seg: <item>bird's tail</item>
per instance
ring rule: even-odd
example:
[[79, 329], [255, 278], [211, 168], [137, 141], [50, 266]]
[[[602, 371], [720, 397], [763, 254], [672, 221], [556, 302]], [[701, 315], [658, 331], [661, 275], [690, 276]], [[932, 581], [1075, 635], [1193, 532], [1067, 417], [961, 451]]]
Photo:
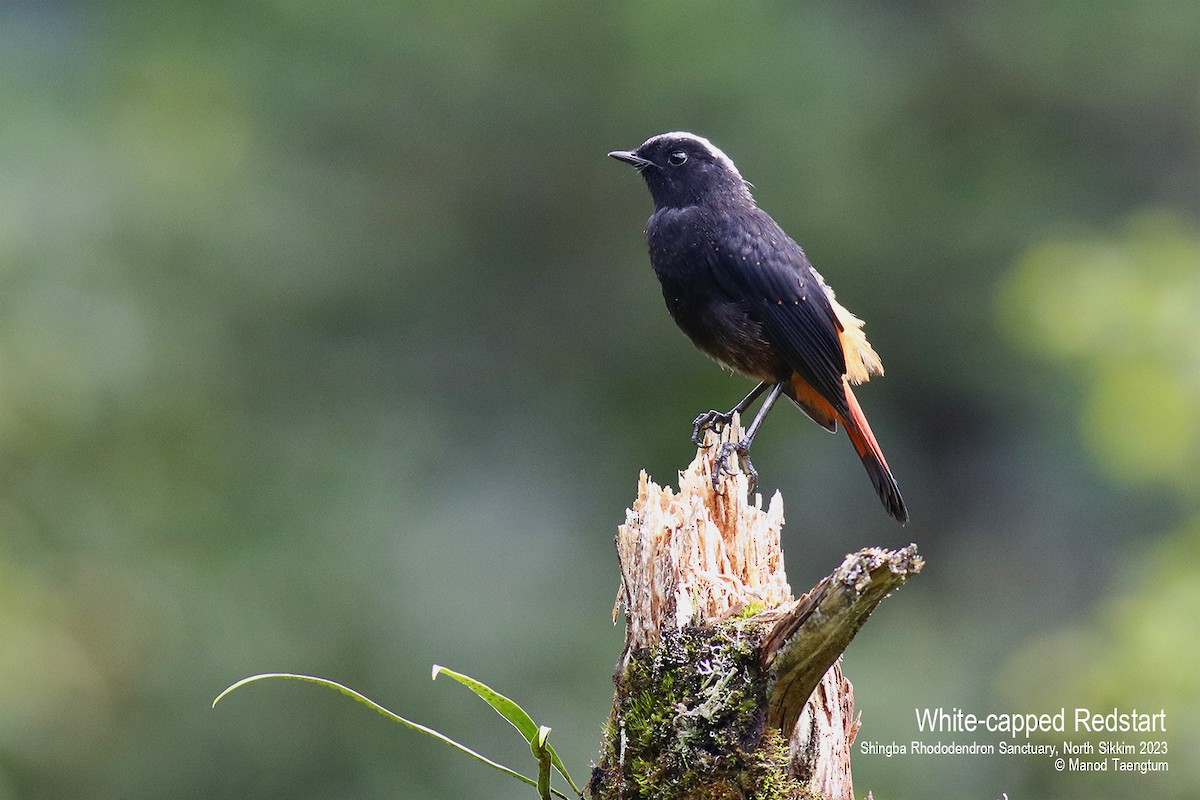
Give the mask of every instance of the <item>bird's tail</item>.
[[895, 480], [887, 464], [882, 451], [848, 382], [845, 382], [845, 392], [849, 413], [848, 417], [842, 417], [842, 423], [872, 482], [883, 504], [890, 516], [902, 524], [908, 522], [908, 512]]

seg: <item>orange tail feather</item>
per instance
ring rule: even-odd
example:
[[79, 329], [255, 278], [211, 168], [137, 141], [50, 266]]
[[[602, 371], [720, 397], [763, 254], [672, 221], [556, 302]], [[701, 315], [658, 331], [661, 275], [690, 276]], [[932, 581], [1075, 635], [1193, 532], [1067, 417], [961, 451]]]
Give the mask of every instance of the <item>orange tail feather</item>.
[[848, 382], [844, 381], [846, 398], [849, 411], [849, 417], [841, 417], [841, 421], [873, 484], [883, 504], [890, 516], [903, 524], [908, 521], [908, 512], [895, 480], [887, 464], [882, 451]]

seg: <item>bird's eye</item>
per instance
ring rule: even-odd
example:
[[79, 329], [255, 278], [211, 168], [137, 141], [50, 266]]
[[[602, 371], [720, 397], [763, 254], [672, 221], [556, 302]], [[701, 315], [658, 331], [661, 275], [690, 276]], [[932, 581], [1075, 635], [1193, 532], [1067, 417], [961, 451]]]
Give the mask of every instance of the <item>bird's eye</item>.
[[688, 160], [688, 156], [686, 152], [679, 150], [670, 154], [668, 160], [671, 165], [676, 166], [680, 166]]

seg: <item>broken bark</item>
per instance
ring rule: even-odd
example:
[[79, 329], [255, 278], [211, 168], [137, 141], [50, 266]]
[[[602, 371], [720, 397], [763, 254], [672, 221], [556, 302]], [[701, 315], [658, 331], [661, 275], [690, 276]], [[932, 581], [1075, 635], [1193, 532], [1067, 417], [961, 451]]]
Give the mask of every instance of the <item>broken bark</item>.
[[839, 656], [881, 600], [922, 567], [914, 545], [895, 552], [873, 548], [848, 556], [840, 567], [796, 601], [786, 579], [780, 537], [783, 523], [782, 500], [777, 491], [764, 511], [760, 494], [749, 504], [746, 476], [736, 469], [713, 487], [712, 472], [717, 445], [743, 435], [736, 420], [718, 436], [710, 432], [689, 468], [680, 474], [680, 491], [660, 487], [641, 473], [637, 499], [615, 537], [622, 578], [613, 621], [622, 611], [626, 624], [626, 643], [614, 675], [617, 688], [600, 761], [588, 787], [595, 800], [646, 798], [724, 798], [853, 800], [849, 752], [858, 728], [850, 682], [840, 673]]

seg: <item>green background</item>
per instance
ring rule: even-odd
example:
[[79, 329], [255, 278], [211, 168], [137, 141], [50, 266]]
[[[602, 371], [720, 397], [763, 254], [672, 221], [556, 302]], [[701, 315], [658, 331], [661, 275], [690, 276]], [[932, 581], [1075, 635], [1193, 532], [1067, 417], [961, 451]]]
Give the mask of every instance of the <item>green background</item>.
[[532, 791], [333, 694], [304, 684], [258, 684], [209, 709], [219, 690], [252, 672], [287, 670], [332, 677], [528, 772], [528, 750], [497, 716], [455, 683], [427, 679], [435, 661], [472, 675], [517, 699], [543, 724], [578, 779], [597, 753], [623, 633], [609, 621], [618, 578], [611, 540], [644, 467], [665, 482], [690, 459], [689, 422], [699, 410], [732, 405], [749, 386], [693, 351], [664, 310], [641, 236], [650, 198], [632, 170], [603, 156], [665, 130], [694, 130], [722, 146], [866, 327], [889, 372], [859, 392], [913, 513], [907, 529], [886, 518], [844, 436], [829, 437], [789, 407], [773, 414], [754, 450], [764, 489], [784, 494], [789, 579], [801, 592], [859, 546], [919, 543], [927, 569], [878, 612], [847, 653], [867, 740], [910, 742], [916, 706], [1037, 714], [1077, 706], [1166, 709], [1171, 772], [1160, 776], [1058, 775], [1044, 758], [855, 757], [856, 788], [880, 798], [1192, 797], [1200, 768], [1200, 576], [1200, 5], [1182, 2], [356, 2], [256, 0], [235, 3], [9, 2], [0, 13], [0, 798], [532, 798]]

